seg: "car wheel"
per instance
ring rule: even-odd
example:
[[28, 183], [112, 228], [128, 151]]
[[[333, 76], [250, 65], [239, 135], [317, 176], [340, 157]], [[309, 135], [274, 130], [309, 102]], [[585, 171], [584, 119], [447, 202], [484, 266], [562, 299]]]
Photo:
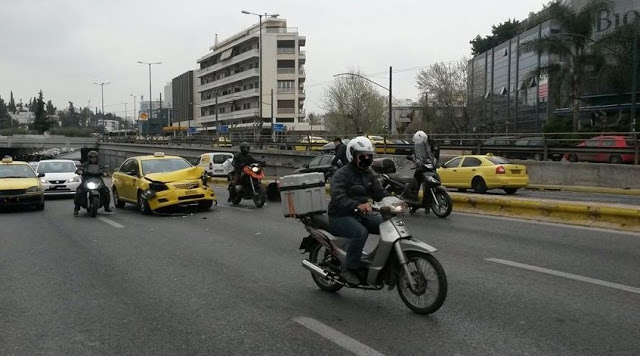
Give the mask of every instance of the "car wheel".
[[124, 208], [125, 204], [125, 202], [121, 200], [120, 201], [119, 195], [115, 186], [113, 186], [112, 189], [112, 193], [113, 197], [114, 205], [116, 208]]
[[542, 161], [543, 159], [543, 154], [539, 153], [535, 153], [533, 156], [533, 160], [538, 161]]
[[140, 190], [138, 193], [138, 200], [137, 198], [138, 203], [137, 205], [138, 209], [142, 214], [147, 215], [151, 213], [151, 210], [148, 201], [144, 196]]
[[505, 190], [506, 194], [511, 195], [515, 194], [518, 190], [518, 188], [504, 188], [504, 192]]
[[40, 211], [44, 210], [45, 206], [45, 204], [44, 197], [41, 203], [36, 205], [36, 210]]
[[486, 183], [482, 177], [474, 177], [472, 181], [472, 187], [475, 193], [483, 194], [486, 193], [487, 189]]
[[622, 159], [621, 156], [617, 155], [612, 155], [611, 157], [610, 155], [609, 162], [612, 164], [620, 164], [622, 163]]
[[213, 201], [211, 200], [204, 200], [206, 201], [202, 201], [198, 202], [198, 206], [200, 209], [205, 211], [210, 209], [213, 205]]
[[578, 156], [575, 154], [569, 154], [568, 159], [571, 162], [578, 162]]

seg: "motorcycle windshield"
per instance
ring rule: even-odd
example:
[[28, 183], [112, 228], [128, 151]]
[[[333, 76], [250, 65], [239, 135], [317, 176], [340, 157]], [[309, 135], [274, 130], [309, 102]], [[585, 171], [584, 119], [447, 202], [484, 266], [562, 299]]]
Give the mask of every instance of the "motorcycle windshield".
[[431, 150], [431, 148], [428, 142], [423, 142], [425, 143], [416, 143], [414, 147], [414, 149], [416, 161], [419, 161], [425, 163], [429, 162], [433, 162], [433, 158]]

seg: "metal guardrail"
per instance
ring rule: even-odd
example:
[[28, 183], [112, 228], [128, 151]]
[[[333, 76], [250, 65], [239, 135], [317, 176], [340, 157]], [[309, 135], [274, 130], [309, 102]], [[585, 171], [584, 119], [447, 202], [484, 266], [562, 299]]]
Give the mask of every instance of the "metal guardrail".
[[[589, 133], [527, 134], [513, 134], [509, 136], [521, 139], [536, 137], [541, 139], [541, 145], [519, 146], [511, 144], [490, 145], [484, 144], [488, 138], [501, 136], [496, 134], [485, 134], [445, 135], [432, 135], [431, 137], [438, 143], [441, 150], [453, 150], [464, 151], [474, 154], [482, 154], [489, 153], [500, 154], [510, 158], [519, 153], [538, 152], [542, 154], [542, 160], [548, 160], [552, 154], [588, 154], [592, 153], [623, 155], [633, 155], [634, 164], [638, 164], [640, 156], [640, 143], [635, 133]], [[215, 147], [236, 147], [242, 142], [249, 142], [256, 147], [270, 149], [309, 151], [321, 151], [326, 142], [316, 143], [311, 137], [318, 137], [312, 133], [288, 133], [277, 138], [277, 142], [273, 142], [269, 136], [262, 135], [261, 139], [256, 141], [253, 135], [233, 135], [224, 141], [218, 141], [219, 136], [203, 135], [167, 137], [148, 137], [109, 138], [106, 142], [124, 142], [144, 144], [164, 144], [193, 145]], [[388, 135], [383, 137], [382, 142], [376, 142], [377, 153], [398, 154], [409, 154], [413, 152], [413, 146], [410, 135]], [[626, 147], [577, 147], [578, 144], [595, 136], [623, 136], [630, 145]], [[356, 135], [338, 135], [342, 137], [351, 137]]]

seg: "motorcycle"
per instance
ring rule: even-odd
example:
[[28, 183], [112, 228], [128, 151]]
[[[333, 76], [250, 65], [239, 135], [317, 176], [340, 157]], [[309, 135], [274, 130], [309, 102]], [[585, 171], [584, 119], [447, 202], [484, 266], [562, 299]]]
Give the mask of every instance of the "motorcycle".
[[433, 255], [435, 248], [412, 237], [403, 220], [397, 217], [407, 211], [407, 204], [395, 197], [388, 197], [372, 205], [374, 213], [380, 213], [384, 220], [380, 226], [380, 242], [370, 253], [363, 252], [362, 261], [366, 268], [366, 281], [356, 285], [348, 284], [340, 275], [342, 262], [346, 256], [345, 247], [349, 240], [331, 235], [328, 215], [324, 214], [311, 214], [298, 217], [304, 225], [310, 236], [304, 238], [299, 248], [310, 256], [302, 262], [302, 266], [311, 272], [312, 279], [320, 289], [330, 292], [336, 292], [344, 287], [371, 290], [380, 290], [387, 286], [389, 290], [397, 286], [400, 298], [409, 309], [420, 314], [431, 314], [438, 310], [444, 302], [447, 294], [447, 281], [444, 269]]
[[232, 205], [239, 205], [243, 199], [251, 199], [257, 208], [263, 207], [266, 201], [266, 197], [265, 190], [261, 182], [265, 175], [263, 168], [264, 163], [254, 163], [249, 166], [245, 166], [242, 170], [240, 178], [235, 187], [235, 196], [232, 200]]
[[81, 202], [80, 206], [88, 211], [89, 215], [92, 217], [97, 217], [97, 211], [104, 206], [104, 195], [102, 194], [102, 190], [105, 185], [102, 177], [106, 175], [105, 168], [95, 164], [90, 164], [85, 173], [81, 168], [76, 172], [83, 176], [81, 185], [85, 192], [85, 193], [81, 198]]

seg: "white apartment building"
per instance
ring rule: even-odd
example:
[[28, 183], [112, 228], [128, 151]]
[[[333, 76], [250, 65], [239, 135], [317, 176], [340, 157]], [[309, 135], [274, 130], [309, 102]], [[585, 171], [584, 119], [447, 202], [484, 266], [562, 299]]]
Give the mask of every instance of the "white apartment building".
[[196, 86], [195, 97], [197, 104], [195, 115], [199, 125], [213, 131], [219, 125], [228, 125], [235, 128], [250, 128], [262, 117], [264, 131], [271, 131], [272, 114], [275, 123], [281, 123], [291, 128], [304, 121], [305, 52], [301, 49], [305, 46], [306, 38], [299, 35], [297, 28], [288, 28], [286, 20], [271, 17], [262, 20], [262, 113], [259, 112], [260, 62], [259, 52], [260, 26], [256, 24], [228, 38], [216, 43], [210, 48], [210, 52], [197, 61], [199, 68], [195, 73], [194, 85]]

